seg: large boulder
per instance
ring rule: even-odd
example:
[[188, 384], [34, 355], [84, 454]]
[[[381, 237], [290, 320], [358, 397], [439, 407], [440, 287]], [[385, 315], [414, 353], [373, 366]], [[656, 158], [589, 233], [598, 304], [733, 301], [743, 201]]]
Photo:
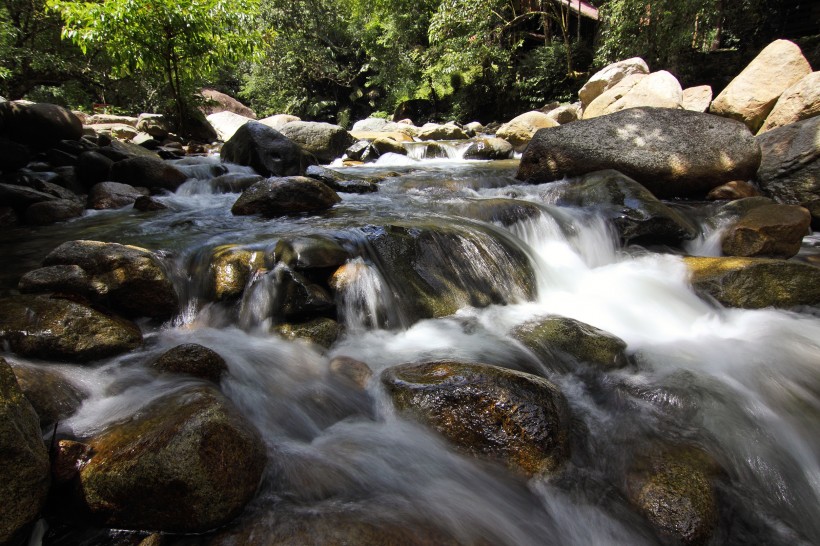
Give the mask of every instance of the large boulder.
[[557, 205], [581, 207], [594, 211], [596, 215], [604, 217], [612, 223], [624, 243], [677, 245], [686, 240], [694, 239], [698, 234], [698, 228], [685, 217], [659, 200], [643, 186], [617, 171], [607, 170], [588, 174], [576, 182], [556, 187], [555, 199]]
[[251, 167], [259, 174], [266, 177], [275, 176], [289, 176], [303, 174], [307, 163], [299, 146], [288, 138], [274, 129], [258, 122], [250, 122], [241, 126], [223, 146], [221, 152], [221, 157], [223, 161]]
[[[660, 71], [646, 75], [634, 76], [626, 79], [594, 100], [583, 112], [583, 120], [636, 107], [651, 107], [676, 109], [682, 106], [683, 93], [679, 82], [673, 75], [666, 71]], [[626, 82], [634, 82], [634, 84], [627, 87]], [[614, 93], [617, 89], [622, 92]]]
[[578, 362], [604, 370], [609, 370], [624, 367], [629, 363], [625, 350], [627, 346], [623, 340], [609, 333], [577, 320], [567, 317], [554, 315], [528, 321], [514, 328], [510, 335], [522, 343], [537, 356], [547, 368], [563, 372], [570, 371]]
[[243, 104], [236, 99], [215, 89], [201, 89], [201, 94], [207, 102], [202, 107], [202, 111], [206, 116], [212, 114], [226, 111], [240, 115], [247, 118], [254, 119], [257, 117], [253, 110]]
[[108, 181], [110, 177], [111, 168], [114, 163], [112, 159], [101, 153], [94, 150], [90, 150], [79, 155], [77, 159], [76, 174], [80, 182], [86, 190], [101, 182]]
[[341, 200], [337, 193], [326, 185], [314, 179], [301, 176], [293, 176], [281, 178], [270, 178], [258, 182], [243, 192], [234, 204], [231, 210], [234, 215], [260, 215], [266, 217], [273, 217], [310, 212], [320, 212], [328, 209]]
[[615, 169], [638, 181], [658, 197], [699, 196], [728, 181], [752, 178], [760, 163], [760, 149], [755, 139], [742, 123], [703, 113], [661, 108], [634, 108], [606, 116], [580, 121], [556, 128], [540, 130], [535, 136], [522, 157], [516, 178], [531, 183], [548, 182], [606, 169]]
[[633, 74], [649, 74], [649, 68], [644, 60], [636, 57], [611, 64], [594, 74], [584, 85], [579, 91], [579, 98], [584, 108], [605, 91], [611, 88], [626, 77]]
[[513, 157], [514, 151], [513, 146], [507, 141], [501, 138], [488, 137], [473, 140], [463, 154], [463, 159], [495, 160], [508, 159]]
[[114, 356], [135, 349], [142, 341], [142, 336], [138, 327], [131, 322], [104, 314], [89, 307], [69, 300], [26, 295], [0, 298], [0, 340], [9, 344], [11, 350], [24, 356], [47, 359], [83, 362]]
[[539, 111], [531, 111], [520, 115], [514, 118], [500, 127], [496, 132], [496, 137], [506, 140], [513, 146], [515, 150], [520, 152], [524, 150], [537, 131], [543, 128], [557, 127], [558, 123], [548, 115]]
[[38, 149], [47, 149], [62, 140], [79, 140], [83, 135], [83, 127], [81, 121], [70, 111], [58, 105], [43, 103], [24, 104], [13, 102], [1, 102], [0, 107], [0, 136], [16, 142], [26, 144]]
[[343, 128], [337, 125], [319, 122], [293, 121], [283, 126], [280, 130], [283, 135], [300, 145], [306, 151], [311, 154], [321, 163], [329, 163], [343, 155], [346, 149], [354, 143], [355, 139]]
[[814, 117], [820, 115], [820, 70], [809, 74], [784, 91], [775, 104], [771, 112], [766, 119], [758, 134], [765, 132], [772, 129]]
[[87, 203], [88, 208], [97, 210], [114, 209], [134, 204], [137, 199], [145, 194], [145, 192], [138, 190], [131, 185], [114, 182], [100, 182], [92, 187], [89, 192]]
[[163, 373], [183, 374], [207, 380], [217, 384], [220, 382], [222, 376], [228, 373], [228, 368], [226, 362], [218, 353], [207, 347], [194, 343], [185, 343], [177, 346], [165, 352], [156, 360], [151, 363], [152, 368]]
[[756, 179], [763, 194], [772, 198], [781, 203], [805, 205], [820, 198], [820, 116], [770, 130], [756, 137], [762, 153], [762, 158]]
[[752, 132], [757, 132], [783, 92], [811, 72], [811, 67], [796, 44], [786, 40], [776, 40], [763, 49], [751, 62], [717, 97], [712, 103], [710, 111], [715, 114], [739, 120], [746, 124]]
[[134, 157], [114, 163], [110, 168], [110, 181], [118, 182], [136, 187], [154, 187], [174, 191], [188, 178], [184, 173], [172, 165], [162, 160], [149, 157]]
[[55, 199], [57, 200], [40, 202], [32, 205], [26, 209], [24, 218], [28, 224], [37, 225], [50, 225], [59, 222], [82, 216], [84, 209], [83, 204], [73, 199]]
[[797, 254], [801, 247], [803, 237], [808, 234], [811, 221], [811, 216], [808, 210], [800, 206], [776, 204], [771, 204], [753, 208], [748, 211], [726, 230], [722, 239], [722, 250], [724, 255], [752, 257], [756, 256], [788, 259]]
[[257, 490], [266, 462], [265, 448], [257, 431], [242, 417], [234, 406], [213, 387], [197, 386], [168, 394], [149, 404], [126, 421], [114, 425], [79, 446], [75, 442], [60, 441], [55, 456], [55, 504], [63, 517], [107, 527], [182, 533], [201, 533], [226, 524], [238, 515]]
[[802, 262], [759, 258], [713, 257], [685, 257], [684, 262], [690, 271], [692, 284], [698, 292], [713, 298], [725, 306], [749, 309], [757, 309], [766, 307], [789, 308], [801, 305], [820, 305], [820, 268]]
[[466, 132], [460, 127], [454, 124], [449, 123], [445, 124], [428, 123], [421, 127], [418, 137], [421, 141], [438, 140], [463, 140], [469, 138]]
[[23, 540], [26, 527], [39, 517], [49, 490], [49, 459], [47, 450], [42, 440], [38, 416], [21, 390], [12, 369], [4, 359], [0, 357], [0, 447], [0, 476], [0, 503], [4, 507], [0, 512], [0, 544], [11, 545]]
[[556, 385], [540, 377], [495, 366], [447, 361], [407, 364], [389, 368], [382, 373], [381, 380], [397, 408], [430, 426], [466, 452], [496, 460], [531, 475], [555, 472], [568, 457], [570, 416], [566, 399]]
[[683, 90], [681, 107], [684, 109], [699, 112], [707, 112], [713, 99], [713, 91], [711, 86], [707, 85], [690, 87]]
[[252, 118], [240, 115], [230, 111], [222, 111], [206, 116], [208, 121], [215, 130], [219, 140], [228, 141], [236, 132], [240, 127], [252, 120]]
[[[64, 243], [46, 256], [43, 263], [45, 267], [56, 266], [79, 266], [89, 279], [90, 291], [83, 294], [127, 316], [134, 317], [143, 316], [165, 320], [179, 311], [179, 301], [174, 287], [159, 259], [152, 252], [139, 247], [104, 242], [79, 240]], [[42, 288], [54, 291], [71, 291], [74, 274], [64, 284], [57, 277], [51, 286]]]
[[21, 390], [32, 405], [39, 418], [41, 429], [45, 430], [61, 420], [71, 416], [78, 410], [87, 395], [76, 387], [61, 374], [52, 368], [33, 365], [14, 365], [13, 369]]

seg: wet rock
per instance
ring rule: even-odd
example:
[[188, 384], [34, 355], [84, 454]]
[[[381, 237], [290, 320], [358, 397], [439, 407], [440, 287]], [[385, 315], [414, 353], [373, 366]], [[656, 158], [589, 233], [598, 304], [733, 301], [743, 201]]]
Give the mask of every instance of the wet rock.
[[0, 339], [8, 343], [13, 351], [24, 356], [76, 362], [84, 362], [121, 354], [137, 347], [143, 341], [139, 328], [131, 322], [105, 315], [87, 306], [71, 301], [43, 296], [12, 296], [0, 299]]
[[293, 268], [302, 270], [307, 269], [336, 268], [345, 263], [350, 257], [350, 253], [334, 240], [326, 237], [316, 236], [309, 237], [288, 237], [279, 240], [274, 250], [275, 259]]
[[226, 524], [238, 515], [257, 490], [266, 461], [265, 449], [259, 434], [215, 388], [200, 386], [169, 394], [149, 404], [128, 420], [111, 426], [100, 434], [85, 441], [90, 449], [81, 461], [71, 460], [72, 452], [61, 451], [54, 466], [70, 470], [61, 474], [54, 502], [63, 518], [114, 528], [183, 533], [204, 532]]
[[234, 246], [226, 245], [214, 248], [210, 263], [210, 271], [209, 275], [212, 288], [212, 297], [218, 301], [226, 300], [240, 296], [243, 292], [253, 272], [264, 267], [264, 253], [245, 248]]
[[58, 265], [35, 269], [28, 272], [21, 277], [17, 288], [24, 293], [49, 292], [65, 292], [85, 296], [92, 294], [94, 290], [90, 279], [85, 270], [76, 265]]
[[761, 194], [754, 185], [745, 181], [739, 180], [729, 182], [713, 189], [706, 195], [706, 200], [734, 200], [758, 196]]
[[515, 199], [495, 198], [488, 199], [477, 199], [465, 201], [458, 211], [460, 215], [487, 222], [494, 222], [507, 227], [524, 220], [537, 217], [542, 214], [542, 209], [534, 203]]
[[161, 202], [154, 198], [150, 196], [143, 195], [136, 198], [134, 202], [134, 209], [144, 212], [153, 211], [167, 210], [169, 208]]
[[237, 215], [260, 215], [266, 217], [273, 217], [311, 212], [320, 212], [328, 209], [341, 200], [337, 194], [326, 185], [313, 179], [299, 176], [280, 178], [271, 178], [258, 182], [243, 192], [232, 207], [232, 214]]
[[345, 150], [356, 141], [344, 128], [337, 125], [320, 122], [292, 121], [283, 126], [280, 131], [284, 136], [300, 145], [304, 150], [311, 154], [321, 163], [329, 163], [343, 155]]
[[303, 156], [300, 146], [278, 131], [261, 123], [255, 122], [249, 122], [240, 127], [236, 132], [223, 146], [221, 152], [221, 157], [223, 161], [251, 167], [259, 174], [266, 177], [275, 176], [289, 176], [303, 174], [308, 162]]
[[77, 176], [85, 188], [90, 188], [96, 184], [105, 181], [109, 179], [112, 165], [115, 162], [98, 151], [85, 151], [78, 156], [76, 168]]
[[87, 206], [91, 209], [99, 210], [120, 208], [128, 205], [132, 205], [138, 198], [145, 194], [130, 185], [116, 182], [100, 182], [92, 187], [89, 193]]
[[590, 209], [612, 222], [624, 242], [628, 243], [677, 245], [683, 241], [692, 239], [697, 236], [698, 230], [687, 218], [657, 199], [644, 187], [628, 177], [616, 171], [608, 170], [585, 175], [580, 181], [556, 188], [556, 204], [564, 206], [574, 206]]
[[82, 216], [84, 209], [83, 205], [75, 200], [59, 199], [40, 202], [32, 205], [25, 210], [25, 219], [28, 224], [37, 225], [50, 225], [59, 222]]
[[178, 169], [162, 160], [145, 157], [135, 157], [117, 162], [111, 167], [110, 175], [112, 181], [128, 184], [137, 187], [161, 188], [174, 192], [187, 179], [186, 175]]
[[33, 407], [39, 417], [41, 429], [45, 430], [51, 427], [57, 422], [73, 415], [79, 408], [86, 396], [83, 392], [76, 387], [61, 374], [46, 367], [15, 365], [13, 369], [21, 390]]
[[305, 340], [325, 348], [329, 348], [338, 338], [341, 333], [341, 327], [339, 323], [331, 318], [321, 317], [304, 322], [296, 323], [282, 323], [274, 326], [274, 330], [287, 339], [291, 340], [300, 339]]
[[817, 137], [820, 132], [820, 116], [770, 130], [756, 137], [762, 152], [762, 159], [756, 178], [763, 194], [772, 198], [781, 203], [801, 205], [820, 198], [820, 141]]
[[285, 271], [282, 280], [282, 291], [283, 297], [281, 305], [281, 312], [286, 320], [294, 321], [312, 319], [318, 315], [325, 315], [332, 312], [335, 307], [335, 301], [325, 288], [311, 281], [305, 276], [293, 271]]
[[0, 107], [0, 135], [14, 141], [29, 145], [37, 149], [47, 149], [62, 140], [79, 140], [83, 134], [82, 124], [78, 118], [68, 110], [58, 105], [43, 103], [24, 104], [16, 102], [1, 102]]
[[702, 85], [684, 89], [682, 93], [682, 100], [681, 107], [684, 109], [697, 112], [707, 112], [713, 99], [713, 91], [711, 86], [707, 85]]
[[627, 345], [623, 340], [607, 332], [585, 323], [571, 318], [560, 316], [549, 316], [544, 318], [529, 321], [514, 328], [510, 335], [522, 343], [535, 354], [550, 369], [557, 368], [562, 371], [571, 370], [577, 361], [604, 370], [617, 369], [628, 365], [629, 361], [625, 352]]
[[[611, 114], [615, 112], [638, 107], [668, 108], [673, 109], [681, 108], [683, 96], [680, 84], [674, 76], [666, 71], [660, 71], [639, 77], [627, 78], [611, 89], [597, 98], [584, 110], [583, 119], [588, 119], [598, 116]], [[629, 79], [636, 83], [628, 88], [624, 87], [620, 93], [614, 95], [611, 93]]]
[[698, 292], [713, 298], [725, 306], [749, 309], [757, 309], [766, 307], [787, 308], [802, 305], [817, 305], [820, 301], [820, 268], [801, 262], [759, 258], [748, 258], [726, 257], [721, 258], [685, 257], [684, 261], [691, 272], [691, 283]]
[[760, 148], [743, 123], [695, 112], [657, 108], [631, 108], [617, 113], [538, 132], [523, 155], [516, 178], [531, 183], [542, 183], [605, 169], [616, 169], [648, 188], [656, 197], [675, 197], [704, 195], [713, 188], [732, 180], [752, 178], [760, 163]]
[[649, 74], [649, 69], [645, 61], [641, 58], [635, 57], [611, 64], [594, 74], [584, 85], [579, 91], [579, 98], [583, 107], [587, 106], [601, 94], [615, 85], [626, 77], [633, 74]]
[[484, 138], [473, 141], [469, 146], [464, 153], [463, 159], [495, 160], [508, 159], [512, 157], [514, 153], [513, 146], [508, 142], [500, 138]]
[[4, 359], [0, 357], [0, 447], [0, 466], [3, 470], [3, 478], [0, 482], [0, 502], [4, 508], [0, 512], [0, 544], [12, 544], [23, 541], [27, 526], [38, 518], [45, 503], [49, 488], [48, 453], [42, 441], [38, 417], [31, 405], [22, 392], [11, 368]]
[[775, 104], [771, 112], [766, 119], [758, 134], [765, 132], [774, 128], [814, 117], [820, 114], [820, 70], [809, 74], [784, 91]]
[[552, 383], [543, 378], [494, 366], [443, 361], [418, 364], [407, 364], [387, 369], [381, 374], [381, 379], [397, 408], [431, 426], [462, 449], [470, 453], [501, 461], [528, 474], [553, 473], [567, 459], [569, 450], [568, 440], [570, 415], [566, 400], [558, 388]]
[[755, 208], [747, 212], [725, 232], [722, 241], [722, 250], [724, 255], [750, 257], [755, 256], [787, 259], [797, 254], [800, 249], [803, 237], [808, 234], [811, 220], [811, 216], [808, 210], [800, 206], [773, 204]]
[[365, 389], [368, 383], [373, 376], [373, 372], [367, 364], [352, 358], [343, 356], [337, 356], [332, 359], [329, 364], [329, 371], [332, 376], [342, 381], [355, 386], [360, 389]]
[[718, 516], [717, 501], [712, 482], [719, 469], [716, 463], [706, 453], [692, 447], [681, 447], [671, 450], [665, 450], [637, 460], [628, 477], [627, 494], [630, 501], [647, 519], [663, 541], [673, 541], [677, 544], [691, 545], [708, 543], [716, 527]]
[[[391, 226], [366, 228], [367, 238], [380, 263], [396, 302], [411, 320], [448, 316], [467, 305], [478, 307], [529, 300], [534, 293], [533, 273], [528, 259], [518, 248], [504, 240], [480, 231], [463, 232], [437, 226]], [[498, 278], [505, 278], [505, 283], [499, 283]]]
[[235, 113], [230, 111], [223, 111], [208, 115], [207, 119], [216, 132], [219, 140], [227, 141], [235, 134], [238, 129], [253, 119], [253, 118]]
[[532, 111], [520, 115], [514, 118], [500, 127], [496, 132], [496, 137], [506, 140], [519, 152], [523, 151], [539, 129], [557, 127], [558, 123], [546, 114], [539, 111]]
[[757, 132], [781, 95], [789, 88], [811, 72], [811, 67], [796, 44], [787, 40], [776, 40], [763, 49], [725, 89], [716, 97], [709, 110], [715, 114], [739, 120], [746, 124], [752, 132]]
[[151, 364], [152, 369], [162, 372], [188, 375], [203, 379], [219, 384], [222, 376], [228, 373], [228, 368], [226, 362], [218, 353], [207, 347], [194, 343], [189, 343], [177, 346], [167, 351]]
[[307, 168], [306, 172], [306, 176], [320, 181], [336, 192], [345, 193], [369, 193], [378, 191], [378, 185], [373, 181], [360, 178], [340, 173], [324, 167], [313, 165]]
[[[62, 265], [76, 265], [82, 268], [89, 277], [94, 291], [91, 298], [98, 302], [106, 304], [118, 312], [131, 317], [143, 316], [160, 319], [166, 319], [176, 314], [179, 309], [179, 301], [174, 287], [160, 261], [152, 252], [139, 247], [94, 241], [69, 241], [59, 246], [44, 259], [43, 266]], [[69, 290], [71, 285], [67, 284], [62, 289]]]

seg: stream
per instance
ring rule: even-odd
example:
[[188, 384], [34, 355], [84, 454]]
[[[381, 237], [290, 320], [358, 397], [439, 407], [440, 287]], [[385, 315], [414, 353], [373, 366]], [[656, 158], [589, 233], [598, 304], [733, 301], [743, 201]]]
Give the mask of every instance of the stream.
[[[169, 210], [145, 213], [130, 208], [90, 213], [77, 220], [41, 228], [19, 227], [0, 234], [0, 293], [13, 293], [20, 275], [39, 266], [44, 256], [63, 241], [85, 239], [132, 244], [163, 253], [182, 300], [180, 314], [164, 324], [141, 321], [145, 346], [126, 355], [84, 366], [35, 361], [7, 354], [16, 363], [54, 368], [89, 395], [77, 413], [59, 427], [87, 436], [133, 414], [152, 401], [187, 384], [188, 378], [151, 375], [145, 364], [179, 343], [198, 343], [221, 353], [230, 369], [221, 390], [260, 431], [270, 459], [263, 484], [242, 518], [261, 530], [301, 517], [374, 522], [396, 529], [435, 530], [463, 544], [533, 545], [652, 544], [664, 543], [624, 497], [625, 477], [636, 457], [660, 444], [690, 444], [708, 453], [721, 469], [716, 488], [720, 518], [709, 544], [820, 544], [820, 314], [816, 310], [728, 310], [695, 294], [677, 249], [621, 245], [611, 225], [586, 211], [554, 205], [553, 184], [523, 185], [514, 179], [517, 161], [422, 160], [388, 155], [375, 164], [337, 169], [358, 176], [385, 175], [376, 193], [340, 195], [343, 200], [325, 214], [269, 219], [231, 215], [238, 193], [215, 193], [204, 170], [190, 167], [190, 179], [176, 193], [157, 197]], [[436, 432], [397, 413], [378, 378], [381, 371], [398, 364], [442, 359], [491, 364], [541, 375], [556, 384], [568, 399], [573, 429], [570, 459], [556, 476], [527, 478], [500, 465], [461, 453]], [[317, 236], [333, 239], [355, 256], [347, 263], [359, 273], [337, 296], [338, 319], [345, 333], [327, 349], [274, 334], [276, 295], [275, 269], [251, 277], [239, 301], [211, 302], [203, 275], [216, 248], [234, 244], [268, 256], [282, 237]], [[495, 287], [489, 301], [460, 301], [452, 315], [419, 320], [401, 297], [401, 287], [368, 241], [386, 226], [448, 234], [436, 240], [435, 256], [456, 286]], [[574, 318], [624, 339], [631, 364], [621, 369], [546, 366], [509, 333], [522, 323], [551, 314]], [[329, 361], [342, 356], [366, 363], [375, 374], [358, 396], [326, 378]], [[115, 544], [114, 534], [47, 533], [41, 544]], [[717, 255], [718, 227], [701, 224], [705, 234], [685, 249], [692, 255]], [[527, 258], [533, 270], [530, 287], [517, 282], [510, 247]], [[521, 204], [525, 214], [492, 216], [488, 204]], [[806, 238], [804, 254], [816, 254], [816, 234]]]

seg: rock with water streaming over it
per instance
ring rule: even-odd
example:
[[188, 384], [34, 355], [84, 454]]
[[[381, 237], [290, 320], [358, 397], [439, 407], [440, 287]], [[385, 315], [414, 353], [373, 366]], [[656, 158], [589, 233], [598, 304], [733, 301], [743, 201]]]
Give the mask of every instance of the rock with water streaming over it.
[[207, 347], [194, 343], [185, 343], [177, 346], [165, 352], [157, 359], [151, 363], [151, 367], [160, 372], [167, 373], [182, 374], [207, 380], [217, 384], [228, 371], [227, 363], [218, 353]]
[[207, 284], [207, 295], [217, 301], [221, 301], [239, 297], [243, 292], [249, 280], [255, 271], [264, 268], [264, 253], [259, 251], [238, 246], [230, 245], [223, 245], [213, 249], [207, 265], [208, 269], [206, 274]]
[[713, 257], [684, 257], [684, 261], [691, 273], [691, 282], [697, 291], [713, 298], [725, 306], [749, 309], [758, 309], [767, 307], [788, 308], [804, 305], [820, 305], [820, 268], [801, 262], [760, 258]]
[[88, 396], [57, 371], [47, 367], [32, 365], [14, 365], [13, 370], [22, 391], [34, 408], [39, 417], [41, 429], [46, 430], [57, 422], [73, 415]]
[[544, 183], [606, 169], [615, 169], [638, 181], [658, 197], [679, 197], [704, 195], [713, 188], [732, 180], [752, 178], [760, 164], [760, 149], [754, 137], [742, 123], [708, 114], [661, 108], [633, 108], [612, 114], [539, 131], [523, 154], [516, 178], [529, 183]]
[[291, 340], [301, 339], [315, 344], [321, 347], [328, 348], [338, 339], [342, 331], [341, 325], [335, 320], [325, 317], [320, 317], [302, 322], [288, 322], [275, 325], [273, 329], [285, 338]]
[[381, 374], [381, 379], [397, 408], [431, 426], [460, 448], [472, 454], [500, 461], [511, 467], [532, 475], [555, 472], [570, 454], [568, 444], [570, 416], [566, 399], [557, 386], [543, 378], [495, 366], [447, 361], [418, 364], [406, 364], [387, 369]]
[[281, 305], [278, 311], [284, 319], [291, 321], [310, 320], [318, 316], [326, 315], [335, 316], [335, 301], [326, 288], [310, 280], [307, 276], [292, 270], [283, 270], [281, 277], [280, 289], [282, 296]]
[[554, 187], [555, 201], [557, 205], [580, 207], [590, 210], [612, 222], [621, 238], [626, 243], [678, 245], [684, 241], [693, 239], [699, 234], [696, 225], [680, 213], [660, 201], [648, 190], [637, 182], [617, 171], [608, 170], [586, 174], [578, 181]]
[[820, 198], [820, 122], [820, 115], [813, 118], [794, 123], [768, 131], [756, 137], [762, 152], [762, 159], [756, 178], [763, 194], [772, 198], [781, 203], [802, 205]]
[[38, 518], [45, 503], [49, 488], [48, 453], [42, 440], [38, 417], [21, 390], [10, 365], [0, 357], [0, 447], [0, 468], [2, 475], [0, 482], [0, 532], [0, 544], [9, 545], [23, 542], [26, 527]]
[[394, 225], [366, 228], [367, 239], [382, 265], [385, 278], [390, 279], [390, 286], [398, 303], [411, 321], [450, 315], [466, 305], [477, 307], [531, 300], [534, 295], [535, 287], [532, 267], [527, 256], [510, 241], [500, 235], [493, 236], [482, 228], [458, 228], [430, 225]]
[[89, 448], [82, 453], [65, 448], [63, 440], [53, 463], [55, 470], [55, 505], [61, 518], [108, 527], [181, 533], [201, 533], [228, 523], [238, 515], [256, 492], [266, 463], [265, 447], [257, 431], [242, 416], [232, 403], [212, 387], [195, 386], [168, 394], [149, 404], [126, 421], [110, 425], [107, 429], [83, 442]]
[[791, 205], [771, 204], [754, 208], [746, 212], [732, 225], [727, 229], [722, 238], [722, 251], [725, 256], [756, 256], [788, 259], [797, 254], [801, 247], [803, 238], [809, 231], [811, 216], [808, 210], [799, 206]]
[[636, 460], [627, 477], [627, 495], [631, 503], [645, 516], [662, 540], [684, 545], [698, 545], [708, 543], [717, 525], [718, 515], [717, 500], [712, 481], [720, 471], [714, 460], [706, 453], [693, 447], [677, 447], [679, 448], [661, 450]]
[[326, 185], [311, 178], [300, 176], [291, 176], [282, 178], [269, 178], [256, 183], [242, 193], [231, 209], [234, 215], [260, 215], [267, 218], [312, 212], [320, 212], [330, 208], [341, 200], [337, 193]]
[[0, 298], [0, 340], [9, 344], [13, 352], [26, 356], [47, 359], [77, 362], [85, 362], [117, 355], [132, 350], [142, 343], [142, 334], [135, 324], [120, 318], [106, 315], [89, 307], [72, 301], [44, 296], [26, 296]]
[[526, 322], [513, 329], [511, 336], [521, 342], [536, 355], [547, 369], [561, 371], [571, 371], [576, 363], [590, 365], [603, 370], [622, 368], [630, 363], [625, 352], [627, 345], [623, 340], [609, 333], [577, 320], [561, 316], [550, 316]]
[[[79, 266], [89, 278], [91, 290], [90, 296], [93, 300], [129, 317], [143, 316], [165, 320], [179, 311], [179, 300], [175, 289], [162, 264], [155, 254], [143, 248], [122, 244], [79, 240], [64, 243], [51, 252], [43, 261], [43, 266]], [[76, 276], [73, 272], [66, 280], [66, 285], [60, 285], [58, 280], [49, 286], [49, 290], [72, 292]], [[82, 295], [90, 295], [84, 291]]]

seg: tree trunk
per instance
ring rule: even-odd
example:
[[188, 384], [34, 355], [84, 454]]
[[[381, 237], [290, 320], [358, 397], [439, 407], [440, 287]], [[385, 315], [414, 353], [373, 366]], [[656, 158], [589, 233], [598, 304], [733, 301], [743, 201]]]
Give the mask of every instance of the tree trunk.
[[717, 16], [716, 23], [715, 36], [710, 46], [710, 51], [714, 51], [719, 49], [722, 37], [722, 29], [723, 21], [725, 10], [725, 0], [717, 0]]

